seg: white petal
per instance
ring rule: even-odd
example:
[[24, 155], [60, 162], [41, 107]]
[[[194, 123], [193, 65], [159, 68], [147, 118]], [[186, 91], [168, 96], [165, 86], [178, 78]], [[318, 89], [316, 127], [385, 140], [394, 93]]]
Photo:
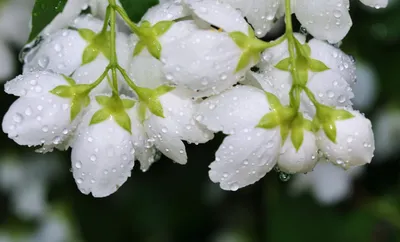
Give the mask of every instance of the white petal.
[[165, 45], [172, 42], [177, 43], [175, 42], [186, 37], [192, 33], [193, 32], [199, 29], [195, 22], [192, 20], [182, 20], [184, 21], [180, 21], [173, 24], [166, 33], [159, 37], [159, 41], [162, 45], [164, 49], [164, 45]]
[[134, 151], [132, 142], [129, 133], [118, 125], [114, 120], [109, 119], [101, 123], [89, 126], [88, 123], [94, 112], [98, 110], [94, 104], [91, 110], [84, 119], [85, 123], [80, 126], [78, 136], [74, 143], [71, 156], [73, 175], [78, 187], [82, 193], [87, 194], [91, 193], [95, 197], [106, 197], [118, 190], [127, 180], [131, 175], [131, 171], [134, 165]]
[[168, 127], [169, 129], [173, 129], [175, 133], [179, 135], [180, 139], [181, 139], [190, 143], [205, 143], [212, 139], [213, 139], [213, 134], [195, 121], [194, 117], [194, 113], [197, 106], [191, 99], [180, 94], [179, 89], [166, 94], [160, 97], [160, 101], [164, 109], [165, 121], [169, 122], [170, 120], [173, 126]]
[[35, 97], [39, 97], [47, 93], [56, 87], [60, 85], [69, 85], [67, 81], [60, 75], [45, 71], [41, 71], [37, 72], [29, 72], [25, 74], [18, 76], [12, 80], [7, 82], [5, 85], [5, 92], [17, 96]]
[[249, 22], [253, 27], [257, 36], [261, 37], [265, 36], [268, 31], [272, 28], [278, 8], [280, 5], [280, 0], [255, 0], [251, 1], [245, 0], [222, 0], [230, 4], [241, 11], [242, 15], [246, 17]]
[[145, 21], [144, 20], [148, 21], [153, 25], [154, 25], [158, 22], [163, 21], [171, 21], [186, 17], [186, 16], [190, 15], [190, 13], [180, 2], [174, 1], [168, 1], [164, 3], [161, 3], [147, 10], [141, 21]]
[[174, 127], [175, 123], [171, 120], [164, 120], [161, 118], [152, 115], [149, 119], [145, 121], [144, 126], [149, 138], [148, 142], [154, 142], [156, 148], [162, 152], [166, 156], [175, 162], [182, 164], [187, 164], [187, 156], [185, 146], [179, 137], [175, 132]]
[[139, 121], [137, 112], [138, 112], [137, 108], [133, 108], [127, 112], [131, 118], [132, 126], [132, 135], [131, 137], [133, 144], [136, 159], [138, 159], [140, 163], [142, 171], [147, 171], [154, 162], [156, 161], [157, 151], [154, 145], [154, 140], [149, 138], [145, 132], [144, 128], [141, 122]]
[[282, 71], [271, 66], [265, 69], [265, 71], [257, 73], [253, 72], [247, 72], [246, 78], [252, 83], [256, 85], [259, 84], [264, 91], [272, 93], [278, 97], [282, 105], [289, 105], [290, 101], [289, 93], [291, 88], [292, 82], [292, 78], [290, 72]]
[[[239, 72], [235, 71], [241, 55], [242, 51], [232, 40], [226, 33], [222, 33], [206, 30], [199, 30], [186, 37], [176, 42], [172, 42], [163, 46], [162, 53], [162, 60], [164, 63], [164, 72], [168, 80], [175, 84], [183, 86], [198, 92], [198, 96], [205, 96], [225, 90], [238, 82], [240, 78], [244, 76], [244, 72], [247, 68]], [[250, 69], [251, 65], [247, 67]]]
[[275, 166], [279, 153], [281, 137], [277, 129], [270, 130], [260, 129], [250, 129], [246, 132], [242, 131], [230, 136], [226, 137], [216, 153], [216, 159], [210, 166], [209, 177], [215, 183], [220, 183], [220, 187], [225, 190], [230, 190], [234, 191], [254, 183], [261, 179], [268, 172]]
[[[282, 60], [287, 58], [289, 57], [288, 44], [287, 40], [284, 40], [282, 43], [276, 46], [266, 49], [262, 54], [262, 59], [261, 63], [257, 64], [262, 71], [270, 69], [271, 66], [274, 66]], [[294, 33], [295, 38], [301, 43], [304, 44], [307, 38], [303, 35], [298, 33]]]
[[93, 17], [93, 15], [89, 14], [84, 15], [80, 16], [70, 23], [71, 25], [71, 27], [78, 29], [89, 29], [97, 33], [101, 31], [103, 26], [103, 20]]
[[35, 146], [43, 144], [44, 145], [59, 145], [75, 127], [75, 123], [70, 123], [70, 99], [60, 97], [50, 94], [45, 94], [40, 97], [22, 97], [16, 100], [11, 106], [5, 116], [2, 124], [3, 132], [7, 133], [9, 137], [17, 143], [21, 145]]
[[318, 149], [316, 143], [316, 139], [314, 134], [308, 131], [304, 131], [304, 139], [301, 147], [296, 152], [296, 148], [293, 145], [290, 134], [281, 149], [279, 158], [278, 163], [279, 169], [284, 172], [291, 174], [296, 173], [304, 173], [312, 171], [316, 164], [318, 160], [318, 155], [317, 153]]
[[348, 12], [349, 4], [349, 0], [332, 0], [318, 1], [300, 0], [296, 0], [294, 11], [299, 21], [315, 38], [328, 41], [331, 43], [336, 43], [342, 40], [347, 34], [352, 25], [352, 21]]
[[[307, 84], [307, 87], [314, 93], [316, 98], [319, 103], [330, 106], [337, 107], [344, 107], [351, 106], [352, 104], [351, 100], [354, 96], [352, 89], [348, 83], [338, 74], [330, 70], [313, 74], [310, 74], [310, 79]], [[307, 108], [307, 112], [310, 116], [314, 116], [315, 112], [315, 108], [312, 104], [307, 98], [302, 98], [303, 105]]]
[[383, 8], [387, 7], [387, 6], [389, 2], [389, 0], [360, 0], [363, 4], [368, 6], [373, 7], [377, 9]]
[[208, 98], [199, 105], [197, 120], [203, 124], [209, 129], [215, 132], [222, 131], [226, 134], [232, 134], [247, 129], [253, 129], [260, 122], [262, 117], [270, 111], [270, 107], [264, 92], [256, 88], [247, 86], [237, 86], [219, 95]]
[[58, 30], [68, 26], [81, 12], [84, 9], [88, 7], [88, 0], [69, 0], [65, 6], [62, 13], [58, 14], [52, 21], [44, 30], [44, 34], [50, 34], [55, 32]]
[[328, 66], [331, 70], [336, 72], [342, 76], [351, 86], [354, 85], [356, 78], [356, 68], [355, 64], [354, 59], [339, 49], [323, 41], [315, 39], [311, 39], [308, 43], [311, 49], [311, 58], [316, 59], [321, 61]]
[[176, 95], [173, 91], [160, 97], [160, 101], [163, 107], [165, 118], [161, 118], [151, 114], [149, 119], [145, 121], [145, 129], [150, 138], [154, 140], [155, 146], [165, 155], [176, 162], [182, 164], [186, 164], [187, 158], [185, 147], [181, 140], [191, 143], [204, 143], [212, 139], [213, 137], [212, 133], [199, 125], [193, 118], [195, 105], [192, 100]]
[[345, 168], [356, 166], [364, 165], [371, 162], [375, 148], [374, 141], [374, 137], [370, 121], [357, 111], [348, 111], [354, 115], [354, 118], [341, 121], [336, 121], [336, 127], [337, 131], [336, 140], [336, 144], [331, 141], [325, 134], [323, 130], [319, 130], [317, 141], [319, 148], [330, 161]]
[[[96, 81], [102, 74], [109, 63], [109, 60], [104, 57], [99, 57], [93, 61], [78, 68], [76, 70], [73, 74], [72, 77], [76, 82], [78, 84], [90, 84]], [[111, 89], [109, 84], [106, 78], [105, 78], [102, 83], [99, 84], [91, 93], [91, 95], [94, 95], [107, 93], [111, 93]]]
[[0, 80], [3, 80], [10, 77], [14, 72], [15, 70], [15, 66], [14, 68], [15, 63], [14, 56], [12, 52], [11, 53], [11, 49], [4, 41], [0, 41], [0, 63], [1, 67], [0, 72]]
[[24, 68], [24, 73], [43, 70], [50, 70], [60, 74], [71, 75], [82, 63], [82, 58], [83, 52], [88, 43], [83, 39], [77, 31], [71, 30], [60, 30], [44, 40], [44, 42], [34, 49], [26, 56]]
[[164, 74], [162, 71], [162, 67], [163, 67], [161, 62], [155, 58], [149, 55], [138, 55], [133, 58], [130, 62], [128, 72], [129, 75], [135, 83], [135, 84], [139, 86], [153, 89], [165, 84], [167, 82]]
[[213, 0], [186, 0], [187, 5], [194, 14], [202, 20], [210, 24], [220, 28], [227, 32], [231, 32], [238, 31], [248, 34], [248, 25], [241, 13], [228, 4]]

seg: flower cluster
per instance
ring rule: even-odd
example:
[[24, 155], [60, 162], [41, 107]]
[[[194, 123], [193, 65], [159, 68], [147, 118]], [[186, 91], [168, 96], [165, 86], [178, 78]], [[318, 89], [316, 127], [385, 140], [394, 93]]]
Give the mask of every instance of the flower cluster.
[[[144, 172], [163, 154], [179, 164], [186, 164], [187, 156], [183, 141], [198, 144], [212, 140], [214, 132], [223, 132], [227, 136], [216, 153], [215, 161], [210, 164], [210, 178], [226, 190], [236, 190], [256, 182], [275, 167], [284, 174], [305, 173], [313, 170], [319, 159], [325, 159], [345, 169], [369, 163], [373, 157], [374, 141], [370, 121], [352, 107], [352, 87], [356, 79], [353, 59], [328, 42], [339, 42], [350, 28], [351, 22], [348, 12], [349, 2], [344, 0], [326, 1], [255, 0], [248, 4], [246, 0], [182, 0], [167, 0], [149, 9], [138, 25], [131, 21], [124, 9], [116, 0], [102, 1], [92, 0], [74, 8], [75, 1], [69, 1], [59, 21], [70, 21], [45, 30], [40, 41], [31, 47], [24, 58], [23, 74], [5, 84], [5, 91], [18, 97], [3, 119], [3, 131], [19, 145], [40, 146], [39, 151], [48, 152], [55, 148], [63, 150], [72, 148], [72, 171], [80, 192], [98, 197], [108, 196], [117, 190], [130, 176], [135, 160], [139, 161]], [[286, 23], [286, 33], [281, 37], [269, 43], [261, 39], [273, 26], [277, 19], [284, 16]], [[308, 41], [304, 35], [292, 31], [292, 12], [315, 38]], [[76, 10], [88, 5], [92, 7], [95, 13], [76, 16]], [[381, 0], [364, 2], [369, 5], [384, 7], [386, 3]], [[130, 33], [124, 32], [128, 25]]]

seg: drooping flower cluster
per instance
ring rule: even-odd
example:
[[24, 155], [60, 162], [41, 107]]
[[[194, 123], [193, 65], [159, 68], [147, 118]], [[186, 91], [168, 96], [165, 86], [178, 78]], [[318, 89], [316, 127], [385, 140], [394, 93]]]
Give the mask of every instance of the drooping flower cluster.
[[[74, 1], [69, 1], [59, 21], [64, 22], [44, 31], [42, 40], [27, 52], [22, 75], [7, 83], [4, 91], [19, 97], [10, 108], [3, 120], [3, 131], [20, 145], [39, 146], [40, 152], [72, 148], [72, 171], [79, 189], [84, 193], [99, 197], [107, 196], [116, 191], [130, 175], [136, 159], [144, 171], [163, 154], [179, 164], [186, 164], [187, 156], [183, 141], [191, 143], [205, 143], [213, 138], [213, 132], [224, 132], [227, 136], [216, 153], [215, 161], [210, 165], [210, 178], [226, 190], [235, 190], [256, 182], [274, 167], [287, 174], [310, 172], [322, 156], [337, 165], [347, 168], [369, 163], [373, 157], [374, 141], [370, 122], [361, 114], [351, 108], [355, 78], [354, 60], [340, 50], [324, 41], [337, 42], [343, 38], [351, 22], [344, 27], [340, 24], [346, 21], [348, 4], [345, 0], [312, 2], [305, 7], [303, 1], [255, 0], [248, 6], [245, 1], [187, 0], [181, 1], [167, 0], [149, 9], [138, 25], [132, 22], [121, 5], [114, 0], [104, 1], [91, 0], [73, 8]], [[286, 34], [274, 41], [268, 42], [258, 39], [269, 31], [276, 20], [285, 15]], [[292, 12], [316, 38], [307, 41], [305, 36], [292, 32]], [[95, 15], [87, 14], [76, 17], [76, 10], [88, 5], [93, 8]], [[308, 11], [307, 18], [314, 16], [315, 25], [302, 17]], [[124, 32], [126, 25], [117, 25], [117, 20], [129, 26], [130, 34]], [[383, 7], [386, 3], [376, 2]]]

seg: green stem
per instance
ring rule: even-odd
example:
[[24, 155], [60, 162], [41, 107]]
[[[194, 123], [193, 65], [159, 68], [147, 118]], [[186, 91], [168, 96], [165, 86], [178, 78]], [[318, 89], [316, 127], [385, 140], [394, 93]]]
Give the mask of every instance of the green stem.
[[138, 34], [139, 32], [139, 27], [132, 21], [131, 20], [125, 10], [121, 7], [117, 5], [116, 5], [112, 8], [114, 8], [116, 12], [120, 15], [125, 22], [135, 34]]
[[303, 87], [304, 92], [305, 92], [312, 103], [317, 107], [319, 105], [320, 105], [316, 98], [315, 99], [315, 95], [312, 92], [308, 87]]
[[101, 32], [101, 33], [105, 33], [107, 30], [108, 24], [109, 26], [110, 13], [112, 10], [110, 6], [108, 6], [106, 12], [106, 14], [103, 25]]
[[96, 81], [91, 84], [90, 85], [90, 91], [97, 87], [105, 78], [107, 76], [108, 72], [109, 71], [111, 67], [109, 66], [108, 65], [102, 74]]
[[110, 20], [111, 24], [110, 29], [110, 38], [111, 52], [110, 65], [112, 74], [113, 88], [113, 92], [114, 92], [119, 89], [118, 88], [118, 84], [117, 71], [118, 62], [116, 48], [116, 14], [115, 7], [117, 6], [115, 0], [109, 0], [109, 4], [108, 9], [110, 9]]
[[127, 73], [125, 69], [118, 65], [117, 68], [129, 86], [135, 91], [137, 91], [139, 87], [133, 82]]
[[282, 36], [276, 40], [268, 42], [264, 41], [262, 41], [261, 48], [263, 50], [274, 47], [282, 43], [286, 40], [286, 36], [284, 35]]
[[290, 73], [291, 71], [293, 81], [292, 86], [290, 92], [290, 105], [298, 111], [298, 110], [300, 106], [300, 98], [301, 88], [299, 91], [300, 78], [297, 72], [296, 55], [296, 42], [293, 33], [292, 17], [291, 4], [291, 0], [285, 0], [285, 13], [286, 31], [285, 35], [288, 41], [288, 47], [290, 58]]

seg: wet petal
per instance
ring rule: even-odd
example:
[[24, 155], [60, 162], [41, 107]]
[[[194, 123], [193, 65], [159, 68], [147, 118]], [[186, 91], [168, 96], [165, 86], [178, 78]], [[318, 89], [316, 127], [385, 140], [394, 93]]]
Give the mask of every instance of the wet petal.
[[259, 123], [263, 116], [271, 110], [265, 93], [260, 90], [253, 87], [245, 86], [237, 86], [216, 96], [211, 97], [202, 102], [199, 106], [198, 113], [196, 119], [203, 124], [209, 129], [215, 132], [222, 131], [226, 134], [232, 134], [247, 129], [253, 129]]
[[215, 183], [220, 183], [220, 187], [225, 190], [230, 190], [234, 191], [254, 183], [261, 179], [268, 172], [275, 166], [279, 153], [281, 138], [277, 129], [270, 130], [260, 129], [252, 129], [247, 131], [242, 131], [230, 136], [226, 137], [216, 153], [216, 159], [210, 166], [209, 177]]

